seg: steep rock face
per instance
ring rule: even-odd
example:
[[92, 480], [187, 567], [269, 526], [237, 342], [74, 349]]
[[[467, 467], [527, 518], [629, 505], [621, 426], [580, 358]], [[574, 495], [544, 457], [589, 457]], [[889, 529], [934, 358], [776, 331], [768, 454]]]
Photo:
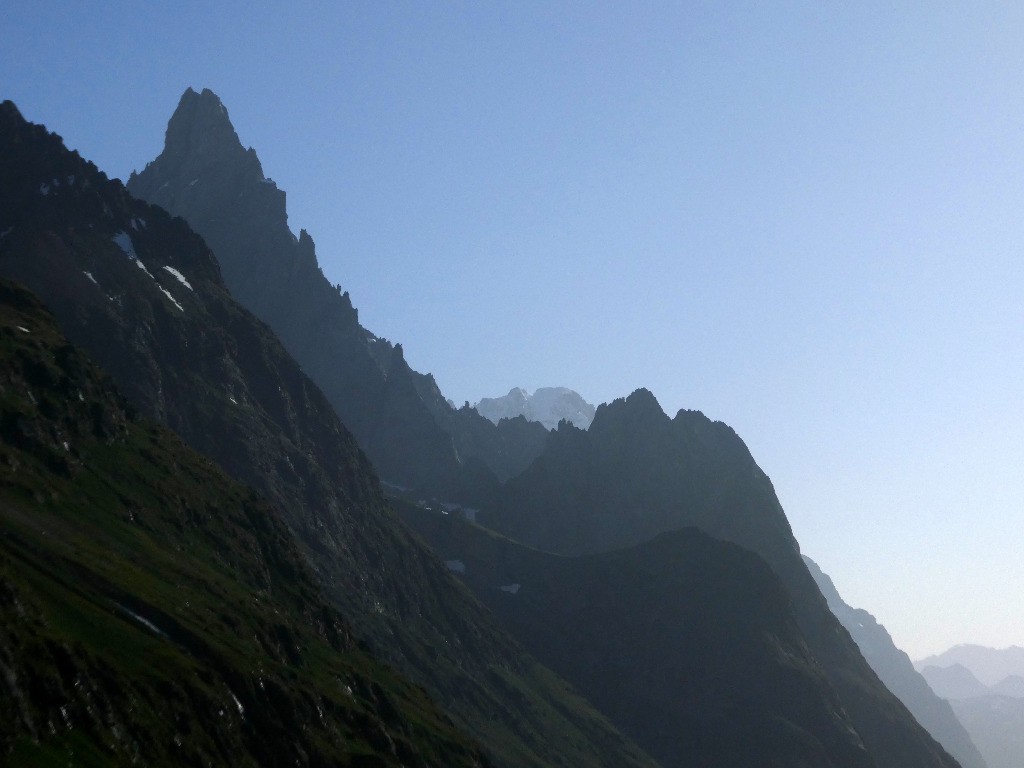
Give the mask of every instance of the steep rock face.
[[531, 395], [521, 388], [513, 388], [507, 395], [497, 398], [483, 398], [474, 406], [478, 412], [496, 425], [500, 420], [522, 416], [528, 420], [538, 422], [548, 429], [555, 429], [560, 421], [565, 420], [579, 429], [587, 429], [592, 422], [596, 408], [574, 391], [563, 387], [545, 387], [538, 389]]
[[0, 110], [0, 273], [29, 286], [56, 315], [64, 333], [103, 367], [139, 412], [168, 426], [233, 476], [259, 490], [283, 515], [329, 598], [350, 619], [358, 636], [420, 684], [503, 765], [546, 765], [554, 743], [564, 764], [649, 765], [645, 756], [500, 630], [488, 612], [454, 581], [434, 555], [400, 523], [386, 504], [369, 463], [327, 401], [265, 326], [237, 304], [224, 287], [217, 263], [203, 241], [183, 221], [135, 198], [62, 145], [61, 138], [26, 122], [9, 101]]
[[985, 762], [981, 754], [945, 699], [949, 697], [933, 685], [931, 680], [917, 672], [907, 654], [898, 649], [886, 629], [867, 611], [853, 608], [844, 602], [832, 581], [813, 560], [804, 555], [804, 561], [827, 602], [831, 611], [848, 631], [869, 664], [889, 690], [903, 702], [921, 725], [965, 768], [985, 768]]
[[954, 760], [918, 725], [902, 703], [885, 688], [863, 658], [853, 640], [834, 617], [800, 557], [799, 548], [770, 482], [733, 430], [696, 412], [680, 411], [674, 419], [666, 416], [651, 393], [640, 389], [628, 397], [600, 406], [587, 432], [563, 424], [551, 435], [544, 453], [524, 472], [507, 483], [500, 498], [477, 514], [477, 521], [530, 546], [565, 554], [597, 553], [640, 543], [666, 531], [692, 526], [718, 538], [738, 544], [764, 557], [786, 586], [808, 645], [821, 664], [862, 739], [879, 766], [895, 768], [956, 765]]
[[265, 177], [254, 150], [243, 148], [219, 98], [208, 89], [198, 93], [187, 89], [168, 125], [164, 151], [140, 173], [128, 179], [131, 193], [184, 218], [210, 245], [222, 267], [226, 284], [240, 302], [269, 325], [324, 393], [370, 457], [384, 480], [441, 491], [457, 484], [463, 465], [476, 459], [502, 480], [521, 469], [520, 462], [509, 464], [505, 456], [524, 450], [506, 446], [507, 437], [495, 433], [486, 441], [463, 433], [481, 430], [480, 424], [450, 407], [432, 379], [410, 369], [400, 348], [362, 328], [348, 295], [329, 283], [318, 266], [313, 239], [303, 230], [296, 239], [288, 227], [284, 193]]
[[137, 419], [104, 376], [60, 335], [53, 318], [29, 292], [0, 280], [0, 670], [0, 762], [11, 765], [258, 765], [321, 766], [342, 764], [482, 766], [484, 754], [457, 731], [417, 686], [401, 679], [360, 649], [345, 619], [327, 603], [279, 514], [250, 490], [234, 482], [165, 429]]
[[672, 532], [624, 550], [569, 559], [530, 549], [453, 516], [405, 505], [401, 514], [449, 563], [467, 585], [538, 658], [564, 676], [666, 768], [750, 766], [874, 766], [805, 642], [783, 586], [768, 566], [754, 554], [691, 529]]

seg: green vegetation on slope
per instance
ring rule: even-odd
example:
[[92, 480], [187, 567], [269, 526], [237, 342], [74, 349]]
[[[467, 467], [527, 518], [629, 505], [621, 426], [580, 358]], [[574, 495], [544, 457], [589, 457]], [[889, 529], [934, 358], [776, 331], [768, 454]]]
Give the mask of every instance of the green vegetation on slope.
[[369, 657], [356, 643], [345, 620], [325, 602], [283, 523], [253, 491], [232, 481], [163, 428], [137, 421], [109, 383], [59, 334], [51, 318], [30, 294], [5, 282], [0, 285], [0, 758], [21, 765], [99, 765], [136, 763], [154, 765], [483, 765], [482, 753], [438, 711], [423, 692]]

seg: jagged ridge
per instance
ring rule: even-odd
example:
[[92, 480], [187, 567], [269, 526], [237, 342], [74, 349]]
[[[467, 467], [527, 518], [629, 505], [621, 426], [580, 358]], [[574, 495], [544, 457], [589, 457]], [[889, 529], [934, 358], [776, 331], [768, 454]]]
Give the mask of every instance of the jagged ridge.
[[426, 547], [403, 527], [386, 504], [369, 463], [319, 390], [306, 377], [267, 328], [234, 301], [221, 282], [217, 263], [203, 241], [180, 220], [127, 194], [123, 187], [65, 149], [59, 137], [25, 122], [10, 101], [0, 105], [0, 233], [0, 271], [30, 286], [54, 312], [67, 336], [96, 359], [140, 412], [173, 428], [192, 446], [215, 460], [232, 476], [258, 489], [285, 517], [328, 596], [375, 651], [425, 687], [459, 724], [478, 737], [501, 765], [549, 765], [552, 744], [559, 744], [559, 761], [578, 764], [649, 765], [649, 760], [551, 673], [541, 667], [499, 629], [490, 615], [459, 586]]

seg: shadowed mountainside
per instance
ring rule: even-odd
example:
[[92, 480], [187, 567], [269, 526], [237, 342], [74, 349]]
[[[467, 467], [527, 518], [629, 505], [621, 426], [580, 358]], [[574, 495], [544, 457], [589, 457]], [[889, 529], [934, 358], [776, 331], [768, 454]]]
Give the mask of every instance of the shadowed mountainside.
[[956, 765], [954, 761], [914, 719], [904, 706], [878, 679], [847, 632], [833, 616], [799, 554], [799, 548], [770, 481], [732, 429], [697, 412], [681, 411], [672, 419], [665, 414], [651, 393], [642, 389], [623, 399], [599, 406], [589, 430], [582, 431], [563, 423], [550, 437], [543, 454], [520, 475], [510, 480], [494, 503], [480, 510], [476, 521], [529, 546], [568, 555], [598, 553], [635, 545], [665, 532], [692, 526], [720, 539], [741, 545], [764, 558], [786, 586], [803, 634], [872, 756], [881, 768]]
[[0, 670], [0, 761], [10, 765], [105, 764], [280, 766], [377, 765], [484, 765], [484, 755], [414, 686], [365, 654], [342, 616], [325, 601], [280, 515], [249, 489], [234, 482], [165, 429], [137, 419], [106, 378], [60, 335], [53, 318], [30, 293], [0, 280]]
[[225, 283], [239, 302], [271, 327], [294, 358], [323, 391], [345, 424], [351, 429], [385, 480], [438, 492], [457, 490], [463, 500], [477, 500], [495, 483], [521, 471], [541, 450], [547, 432], [538, 424], [493, 425], [471, 408], [454, 409], [447, 403], [432, 377], [412, 370], [405, 361], [401, 344], [394, 345], [361, 327], [348, 293], [329, 283], [318, 266], [313, 239], [303, 229], [296, 238], [288, 228], [284, 193], [265, 175], [254, 150], [243, 148], [220, 100], [212, 91], [187, 89], [168, 123], [164, 151], [141, 172], [130, 177], [127, 188], [135, 195], [184, 218], [210, 245], [223, 269]]
[[218, 264], [200, 237], [161, 209], [132, 198], [118, 181], [111, 181], [42, 127], [27, 123], [9, 101], [0, 110], [0, 273], [28, 285], [55, 314], [64, 333], [109, 372], [120, 390], [143, 415], [169, 426], [194, 448], [215, 460], [229, 475], [256, 488], [283, 515], [328, 597], [374, 651], [419, 683], [503, 765], [651, 765], [649, 760], [561, 681], [527, 655], [403, 525], [386, 504], [371, 466], [323, 396], [266, 327], [234, 301], [221, 281]]
[[842, 599], [833, 582], [814, 561], [805, 555], [804, 561], [827, 602], [831, 611], [849, 632], [868, 662], [888, 689], [903, 702], [921, 725], [965, 768], [985, 768], [986, 764], [982, 756], [941, 692], [916, 670], [907, 654], [898, 649], [886, 629], [867, 611], [850, 607]]
[[735, 545], [716, 540], [692, 528], [668, 533], [632, 548], [572, 559], [530, 549], [454, 516], [403, 505], [402, 516], [424, 536], [511, 633], [547, 665], [568, 679], [619, 727], [667, 768], [769, 766], [782, 768], [874, 765], [848, 720], [824, 674], [806, 646], [784, 588], [761, 558]]

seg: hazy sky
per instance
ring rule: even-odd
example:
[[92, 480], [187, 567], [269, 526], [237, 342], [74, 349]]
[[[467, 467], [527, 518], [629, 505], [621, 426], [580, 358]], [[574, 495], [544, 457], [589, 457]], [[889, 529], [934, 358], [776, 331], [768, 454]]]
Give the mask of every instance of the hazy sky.
[[243, 142], [256, 148], [267, 174], [287, 191], [291, 225], [311, 232], [326, 276], [349, 291], [367, 328], [403, 345], [412, 366], [434, 373], [443, 391], [458, 402], [506, 393], [513, 386], [567, 385], [599, 403], [647, 386], [669, 413], [691, 407], [734, 426], [773, 481], [804, 551], [829, 571], [847, 602], [872, 611], [914, 658], [963, 642], [1024, 645], [1024, 409], [1021, 398], [1024, 362], [1024, 5], [1018, 2], [524, 3], [176, 3], [58, 2], [5, 2], [0, 92], [111, 175], [125, 178], [160, 152], [167, 120], [186, 86], [219, 93]]

